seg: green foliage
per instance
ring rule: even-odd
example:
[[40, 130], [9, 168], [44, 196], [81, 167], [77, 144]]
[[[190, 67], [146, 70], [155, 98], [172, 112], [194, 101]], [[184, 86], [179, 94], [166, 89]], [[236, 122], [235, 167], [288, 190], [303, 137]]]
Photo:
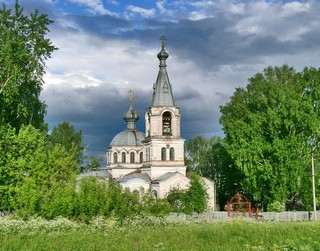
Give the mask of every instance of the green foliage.
[[22, 126], [18, 134], [9, 126], [0, 126], [0, 134], [4, 137], [0, 137], [0, 145], [1, 149], [0, 158], [0, 191], [1, 210], [5, 210], [9, 211], [16, 210], [23, 212], [23, 215], [44, 214], [45, 201], [54, 203], [57, 193], [63, 188], [67, 188], [69, 184], [73, 182], [79, 169], [75, 157], [71, 152], [67, 152], [65, 148], [60, 145], [52, 146], [47, 143], [46, 138], [46, 134], [30, 125], [28, 126]]
[[271, 212], [281, 212], [285, 211], [285, 205], [282, 203], [278, 201], [273, 201], [273, 202], [268, 204], [268, 206], [267, 210]]
[[89, 156], [87, 159], [90, 161], [83, 167], [81, 167], [83, 172], [87, 171], [96, 170], [100, 169], [101, 165], [102, 161], [103, 163], [103, 158], [101, 157]]
[[201, 136], [197, 136], [197, 137], [190, 139], [187, 140], [185, 146], [185, 160], [188, 172], [195, 171], [202, 175], [203, 167], [207, 153], [210, 148], [209, 141]]
[[120, 220], [121, 222], [125, 219], [130, 219], [135, 216], [145, 213], [156, 215], [163, 215], [169, 213], [170, 207], [166, 200], [156, 200], [149, 191], [140, 190], [142, 191], [131, 192], [127, 189], [122, 188], [120, 184], [111, 178], [107, 181], [103, 180], [98, 180], [94, 177], [89, 178], [84, 178], [80, 180], [75, 199], [76, 199], [75, 206], [76, 208], [74, 216], [82, 220], [87, 222], [94, 217], [99, 216], [114, 217]]
[[205, 187], [201, 179], [201, 177], [195, 174], [192, 174], [191, 179], [190, 186], [186, 192], [185, 194], [184, 203], [184, 211], [186, 214], [190, 214], [193, 212], [202, 213], [207, 208], [208, 200], [208, 195], [206, 191]]
[[15, 180], [15, 174], [13, 164], [15, 157], [15, 150], [14, 152], [15, 146], [14, 141], [16, 137], [15, 130], [9, 126], [0, 126], [0, 209], [11, 210], [11, 198], [10, 193], [11, 195], [13, 188], [14, 190], [15, 183], [12, 184], [12, 180]]
[[242, 184], [245, 192], [253, 195], [265, 205], [277, 201], [282, 204], [289, 200], [301, 200], [306, 208], [311, 202], [306, 198], [311, 198], [312, 194], [310, 182], [311, 178], [311, 171], [310, 152], [312, 147], [316, 156], [320, 156], [318, 147], [320, 132], [319, 124], [320, 120], [320, 70], [313, 68], [306, 68], [301, 72], [297, 72], [292, 68], [285, 65], [281, 67], [268, 67], [262, 72], [249, 79], [249, 83], [246, 88], [237, 88], [235, 92], [228, 103], [220, 108], [222, 114], [220, 121], [226, 136], [226, 142], [225, 146], [228, 152], [234, 160], [237, 168], [245, 175]]
[[39, 98], [43, 83], [42, 77], [45, 72], [45, 60], [49, 58], [51, 54], [56, 48], [52, 45], [50, 40], [45, 37], [49, 30], [48, 27], [52, 22], [45, 14], [39, 14], [37, 10], [32, 13], [28, 16], [24, 16], [22, 7], [16, 2], [14, 9], [7, 9], [5, 3], [0, 10], [0, 111], [0, 125], [6, 124], [10, 124], [13, 128], [20, 129], [21, 125], [31, 124], [38, 128], [44, 127], [44, 116], [46, 112], [46, 105]]
[[65, 184], [60, 183], [62, 182], [52, 182], [49, 188], [47, 185], [41, 184], [36, 184], [34, 180], [29, 178], [25, 180], [25, 181], [18, 191], [16, 198], [16, 211], [17, 215], [24, 218], [28, 218], [32, 216], [40, 216], [46, 219], [53, 219], [59, 216], [66, 217], [72, 217], [74, 214], [75, 206], [74, 202], [75, 194], [75, 188], [72, 182]]
[[172, 212], [180, 213], [184, 212], [185, 204], [185, 195], [186, 197], [185, 191], [182, 190], [177, 188], [175, 188], [171, 190], [169, 194], [166, 198], [171, 207]]
[[217, 189], [217, 201], [222, 210], [226, 204], [235, 193], [241, 190], [240, 183], [243, 178], [243, 174], [236, 168], [233, 160], [224, 147], [224, 141], [219, 137], [213, 137], [208, 140], [200, 136], [189, 139], [186, 143], [186, 155], [185, 159], [188, 170], [192, 170], [197, 173], [214, 181]]
[[76, 196], [76, 210], [75, 215], [80, 217], [80, 219], [85, 220], [91, 219], [94, 216], [100, 215], [104, 215], [106, 210], [107, 190], [107, 186], [105, 182], [99, 182], [93, 177], [89, 178], [81, 179], [79, 183], [79, 187]]
[[76, 129], [71, 125], [67, 122], [63, 122], [60, 124], [57, 125], [59, 126], [54, 127], [51, 133], [48, 137], [48, 141], [52, 143], [53, 145], [54, 146], [59, 145], [63, 146], [65, 150], [71, 153], [74, 157], [76, 161], [80, 164], [82, 160], [83, 156], [83, 152], [82, 139], [83, 139], [81, 131], [76, 131]]
[[2, 188], [1, 197], [1, 206], [2, 210], [13, 210], [14, 199], [15, 195], [23, 181], [27, 177], [34, 176], [41, 173], [40, 169], [45, 169], [44, 165], [46, 157], [45, 138], [44, 134], [31, 126], [23, 126], [17, 135], [15, 134], [15, 130], [8, 126], [2, 126], [1, 129], [2, 133], [7, 133], [7, 135], [3, 138], [1, 143], [3, 151], [1, 151], [1, 166], [0, 183]]
[[204, 212], [207, 208], [208, 202], [208, 195], [204, 184], [199, 175], [193, 173], [191, 176], [190, 186], [187, 190], [183, 190], [175, 188], [171, 190], [166, 199], [171, 207], [171, 211], [179, 213], [191, 214], [194, 212], [200, 213]]

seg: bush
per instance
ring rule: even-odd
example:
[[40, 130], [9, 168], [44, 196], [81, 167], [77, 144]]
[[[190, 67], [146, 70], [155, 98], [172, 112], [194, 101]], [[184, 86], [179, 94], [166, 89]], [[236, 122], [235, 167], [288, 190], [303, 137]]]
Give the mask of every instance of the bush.
[[208, 195], [205, 188], [203, 183], [199, 175], [195, 174], [191, 174], [191, 181], [189, 189], [186, 192], [184, 199], [184, 203], [185, 203], [184, 207], [184, 211], [186, 214], [190, 214], [194, 212], [201, 213], [207, 208], [208, 202]]
[[170, 192], [170, 193], [166, 198], [171, 207], [172, 212], [181, 213], [184, 211], [185, 205], [185, 200], [186, 192], [178, 188], [173, 188]]
[[285, 211], [285, 207], [284, 203], [282, 203], [278, 201], [274, 201], [270, 203], [269, 203], [267, 207], [267, 210], [270, 212], [281, 212]]

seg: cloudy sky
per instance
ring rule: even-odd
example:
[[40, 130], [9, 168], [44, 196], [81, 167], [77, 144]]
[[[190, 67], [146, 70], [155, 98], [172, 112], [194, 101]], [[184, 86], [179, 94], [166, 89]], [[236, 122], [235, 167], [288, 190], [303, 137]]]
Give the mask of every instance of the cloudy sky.
[[[68, 121], [84, 134], [84, 143], [88, 144], [90, 153], [99, 156], [104, 154], [112, 138], [127, 126], [122, 117], [129, 107], [128, 89], [133, 89], [133, 106], [140, 116], [138, 127], [144, 132], [144, 109], [150, 105], [153, 84], [156, 80], [159, 62], [156, 56], [160, 49], [160, 38], [163, 33], [167, 38], [166, 49], [170, 55], [167, 61], [167, 69], [172, 86], [176, 103], [181, 108], [182, 120], [182, 136], [186, 139], [200, 135], [208, 138], [215, 135], [224, 136], [218, 121], [220, 116], [219, 106], [224, 105], [238, 86], [247, 86], [247, 79], [269, 66], [289, 65], [300, 71], [306, 66], [319, 67], [320, 53], [320, 1], [316, 0], [295, 1], [283, 0], [163, 0], [156, 1], [145, 0], [19, 0], [27, 13], [36, 8], [42, 13], [46, 13], [55, 22], [51, 25], [48, 37], [58, 49], [47, 62], [47, 69], [42, 97], [48, 106], [47, 121], [51, 129], [59, 123]], [[14, 1], [2, 1], [9, 5]]]

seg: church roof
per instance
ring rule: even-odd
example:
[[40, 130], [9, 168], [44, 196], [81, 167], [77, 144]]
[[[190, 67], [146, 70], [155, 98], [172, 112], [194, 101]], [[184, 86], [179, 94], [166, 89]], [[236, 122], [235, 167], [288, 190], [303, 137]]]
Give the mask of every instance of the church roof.
[[78, 177], [78, 179], [90, 177], [107, 178], [111, 177], [111, 175], [108, 171], [104, 170], [90, 170], [92, 171], [88, 171], [84, 173], [81, 173]]
[[131, 179], [132, 179], [136, 178], [145, 180], [146, 182], [150, 182], [151, 180], [148, 174], [144, 173], [138, 173], [134, 172], [132, 173], [131, 173], [127, 175], [120, 178], [117, 178], [116, 181], [121, 182], [126, 182], [130, 180]]
[[159, 70], [156, 82], [153, 87], [154, 90], [153, 93], [152, 99], [151, 106], [175, 106], [175, 103], [173, 98], [172, 89], [166, 69], [166, 60], [169, 56], [164, 47], [164, 41], [166, 40], [164, 36], [162, 36], [161, 39], [162, 43], [162, 47], [160, 52], [158, 53], [157, 57], [158, 57], [160, 61]]
[[169, 172], [167, 173], [166, 173], [158, 178], [152, 181], [152, 183], [159, 183], [167, 180], [174, 176], [179, 175], [183, 175], [179, 172]]

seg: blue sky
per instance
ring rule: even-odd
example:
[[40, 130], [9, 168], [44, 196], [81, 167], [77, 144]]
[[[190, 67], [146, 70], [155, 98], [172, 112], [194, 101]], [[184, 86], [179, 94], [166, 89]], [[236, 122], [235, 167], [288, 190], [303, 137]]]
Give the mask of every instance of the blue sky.
[[[220, 114], [219, 107], [227, 102], [238, 86], [247, 86], [247, 79], [269, 66], [279, 66], [285, 64], [292, 66], [297, 70], [301, 70], [306, 66], [319, 67], [320, 49], [320, 1], [314, 0], [297, 1], [235, 0], [200, 0], [178, 1], [161, 0], [157, 1], [139, 0], [134, 1], [100, 0], [19, 0], [27, 13], [37, 8], [42, 13], [46, 13], [54, 22], [51, 26], [48, 36], [59, 50], [53, 53], [52, 58], [48, 60], [44, 86], [41, 97], [49, 107], [46, 119], [50, 128], [64, 121], [68, 121], [84, 134], [84, 141], [89, 147], [89, 153], [103, 157], [112, 138], [127, 127], [121, 116], [129, 109], [128, 89], [133, 89], [134, 109], [141, 115], [137, 127], [144, 132], [144, 115], [146, 107], [150, 105], [153, 84], [156, 80], [159, 62], [156, 56], [160, 49], [160, 38], [163, 33], [167, 38], [166, 48], [170, 55], [167, 61], [167, 68], [177, 106], [181, 108], [182, 120], [182, 137], [186, 139], [200, 135], [208, 138], [216, 135], [223, 136], [219, 121]], [[9, 5], [15, 1], [3, 1]]]

